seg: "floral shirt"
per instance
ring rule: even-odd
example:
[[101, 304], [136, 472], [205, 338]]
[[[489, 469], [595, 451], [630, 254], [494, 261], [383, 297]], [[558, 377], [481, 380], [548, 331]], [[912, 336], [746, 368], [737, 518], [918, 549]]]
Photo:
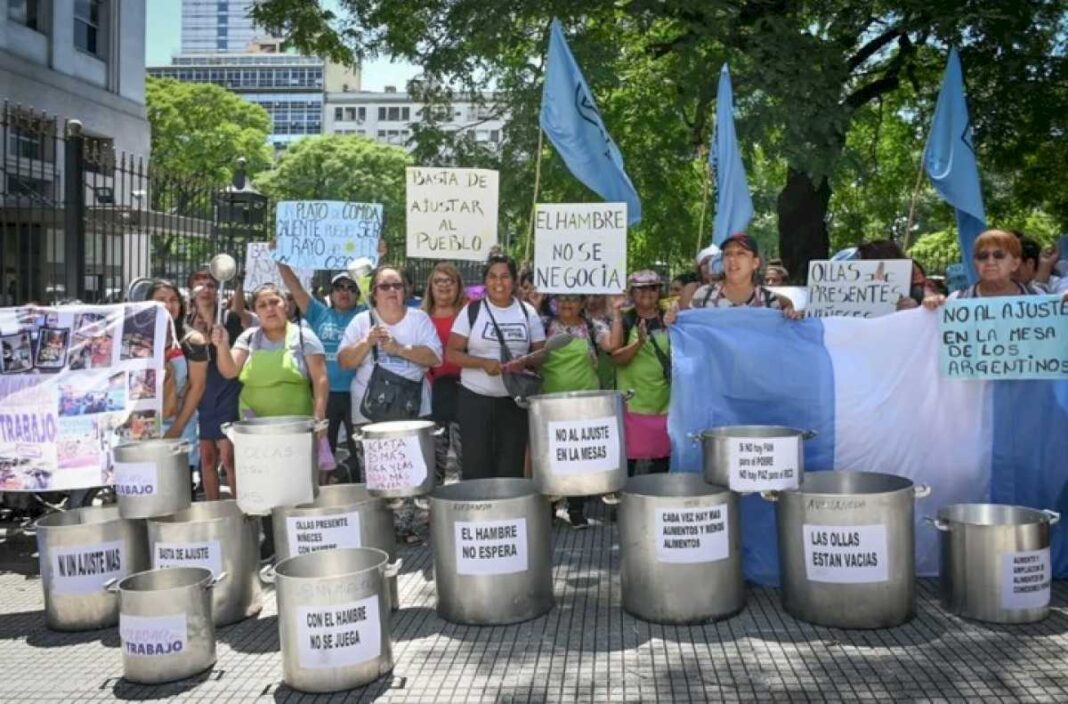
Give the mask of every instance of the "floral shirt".
[[722, 284], [706, 284], [696, 290], [691, 300], [691, 308], [721, 308], [744, 307], [782, 309], [781, 299], [773, 292], [762, 286], [755, 286], [751, 295], [745, 303], [739, 304], [733, 303], [726, 295]]

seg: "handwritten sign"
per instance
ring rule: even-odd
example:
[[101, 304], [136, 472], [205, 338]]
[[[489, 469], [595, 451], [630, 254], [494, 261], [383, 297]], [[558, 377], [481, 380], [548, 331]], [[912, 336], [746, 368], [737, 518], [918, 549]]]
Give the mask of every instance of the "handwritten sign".
[[352, 259], [366, 257], [377, 263], [378, 243], [383, 223], [383, 205], [376, 203], [361, 203], [338, 201], [283, 201], [278, 203], [276, 211], [276, 247], [273, 253], [274, 260], [296, 267], [333, 270], [345, 269]]
[[52, 573], [52, 589], [54, 593], [66, 595], [83, 595], [96, 593], [101, 591], [105, 582], [114, 578], [121, 578], [127, 575], [125, 548], [123, 540], [96, 544], [53, 548], [49, 562]]
[[119, 631], [124, 654], [136, 656], [157, 656], [176, 655], [184, 652], [188, 646], [188, 632], [186, 614], [149, 617], [120, 613]]
[[619, 450], [618, 419], [614, 416], [603, 417], [574, 421], [550, 421], [547, 425], [549, 448], [550, 471], [556, 474], [569, 475], [588, 474], [616, 470], [620, 467]]
[[497, 242], [499, 175], [497, 171], [480, 169], [410, 167], [406, 169], [406, 252], [408, 257], [419, 258], [483, 261], [487, 258], [489, 251]]
[[1045, 379], [1068, 378], [1068, 303], [1057, 296], [1027, 296], [980, 299], [958, 299], [948, 301], [940, 312], [941, 347], [940, 352], [942, 376], [959, 379]]
[[1029, 609], [1046, 607], [1050, 604], [1051, 589], [1050, 547], [1034, 551], [1016, 552], [1002, 554], [1001, 606], [1005, 609]]
[[[268, 243], [260, 242], [249, 242], [246, 249], [244, 287], [245, 292], [251, 292], [265, 284], [274, 284], [284, 292], [288, 290], [284, 283], [272, 254], [272, 249]], [[315, 273], [313, 269], [295, 268], [293, 270], [305, 291], [311, 291], [312, 279]]]
[[314, 501], [314, 492], [309, 464], [312, 457], [312, 433], [278, 436], [263, 434], [234, 434], [235, 469], [244, 482], [237, 498], [238, 506], [244, 513], [254, 515], [268, 515], [274, 507], [297, 505]]
[[298, 607], [297, 614], [298, 656], [301, 667], [313, 669], [330, 669], [357, 665], [379, 657], [381, 653], [381, 625], [378, 594], [356, 601], [327, 606]]
[[784, 490], [798, 488], [800, 479], [799, 465], [800, 453], [800, 442], [797, 436], [773, 438], [730, 438], [728, 444], [729, 487], [732, 491], [745, 492]]
[[291, 556], [332, 549], [361, 547], [359, 510], [338, 514], [312, 517], [290, 516], [286, 518], [289, 552]]
[[661, 509], [657, 511], [657, 558], [660, 562], [673, 563], [699, 563], [716, 561], [728, 558], [730, 545], [728, 517], [729, 505], [723, 504], [708, 508], [681, 508]]
[[152, 547], [153, 569], [161, 569], [177, 567], [202, 567], [211, 571], [215, 577], [222, 573], [222, 549], [218, 540], [201, 542], [177, 543], [156, 542]]
[[625, 203], [571, 203], [567, 204], [537, 204], [535, 216], [535, 245], [534, 280], [536, 289], [541, 293], [614, 294], [622, 293], [626, 285], [627, 258], [626, 253], [627, 221], [627, 208]]
[[485, 575], [518, 573], [528, 570], [527, 537], [526, 518], [510, 520], [470, 522], [458, 521], [454, 523], [457, 573], [461, 575]]
[[858, 260], [838, 261], [814, 260], [809, 263], [808, 282], [808, 301], [805, 314], [819, 317], [844, 316], [871, 318], [893, 313], [900, 298], [908, 297], [911, 284], [912, 260]]
[[364, 439], [366, 483], [368, 491], [385, 491], [403, 489], [419, 486], [428, 477], [428, 469], [418, 437], [409, 437]]
[[888, 580], [888, 554], [886, 526], [881, 524], [850, 526], [826, 526], [803, 524], [803, 539], [806, 575], [809, 580], [817, 582], [847, 584], [883, 582]]
[[153, 495], [159, 493], [159, 475], [158, 468], [155, 462], [114, 462], [115, 476], [115, 491], [118, 496], [136, 497]]

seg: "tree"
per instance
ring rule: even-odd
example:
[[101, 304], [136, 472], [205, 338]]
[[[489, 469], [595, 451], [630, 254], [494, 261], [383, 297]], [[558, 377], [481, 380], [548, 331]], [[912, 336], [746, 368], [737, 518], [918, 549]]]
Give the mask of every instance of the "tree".
[[146, 81], [146, 107], [152, 135], [151, 142], [153, 170], [167, 183], [192, 182], [208, 187], [218, 187], [230, 182], [238, 157], [246, 158], [248, 173], [254, 174], [270, 166], [274, 157], [267, 140], [271, 124], [269, 114], [260, 106], [249, 102], [219, 86], [148, 77]]
[[[826, 257], [837, 214], [831, 199], [838, 184], [850, 183], [865, 207], [877, 201], [864, 182], [837, 179], [844, 158], [861, 158], [867, 145], [849, 141], [854, 126], [868, 120], [888, 100], [905, 95], [896, 110], [913, 168], [895, 154], [893, 168], [854, 170], [862, 179], [894, 177], [893, 198], [866, 227], [898, 229], [902, 193], [910, 193], [948, 45], [959, 45], [966, 70], [981, 167], [1008, 185], [999, 192], [1060, 213], [1065, 203], [1063, 137], [1068, 109], [1064, 53], [1065, 14], [1058, 0], [993, 3], [982, 0], [881, 0], [877, 2], [756, 0], [748, 2], [661, 0], [599, 0], [430, 1], [413, 10], [408, 0], [341, 0], [344, 19], [301, 0], [263, 0], [253, 12], [268, 29], [285, 32], [298, 47], [344, 60], [387, 52], [423, 66], [427, 85], [472, 90], [496, 86], [509, 118], [508, 141], [502, 153], [502, 199], [532, 182], [537, 139], [536, 117], [548, 18], [559, 16], [645, 205], [645, 221], [631, 234], [631, 255], [679, 258], [693, 251], [703, 190], [701, 154], [710, 136], [716, 73], [727, 59], [734, 75], [738, 130], [751, 164], [756, 149], [768, 171], [756, 174], [755, 204], [776, 212], [780, 252], [791, 270], [805, 270], [809, 258]], [[565, 174], [557, 158], [546, 150], [541, 191], [548, 197], [591, 198]], [[780, 175], [773, 195], [761, 190], [771, 173]], [[515, 213], [505, 213], [513, 229], [523, 222]]]
[[384, 235], [392, 250], [404, 252], [405, 168], [412, 163], [407, 152], [399, 147], [384, 145], [364, 137], [353, 135], [329, 135], [304, 138], [290, 146], [279, 160], [276, 168], [259, 176], [255, 185], [273, 200], [339, 200], [382, 203], [384, 207]]

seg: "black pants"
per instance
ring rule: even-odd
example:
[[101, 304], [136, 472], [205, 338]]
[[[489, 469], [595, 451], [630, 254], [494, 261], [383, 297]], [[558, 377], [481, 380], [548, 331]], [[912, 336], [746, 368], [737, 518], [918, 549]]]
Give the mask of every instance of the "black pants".
[[[669, 472], [670, 462], [670, 457], [666, 457], [647, 460], [650, 464], [648, 474], [665, 473]], [[633, 477], [635, 474], [639, 460], [632, 459], [628, 459], [628, 476]]]
[[339, 432], [343, 424], [346, 435], [346, 445], [349, 452], [349, 458], [346, 464], [351, 474], [348, 479], [351, 483], [359, 480], [358, 458], [356, 445], [353, 439], [354, 432], [351, 413], [351, 394], [347, 392], [336, 392], [329, 392], [327, 408], [328, 432], [327, 438], [332, 452], [337, 450]]
[[483, 396], [461, 386], [458, 398], [458, 416], [463, 454], [461, 473], [463, 479], [498, 477], [523, 477], [525, 455], [528, 439], [527, 411], [519, 408], [511, 398]]

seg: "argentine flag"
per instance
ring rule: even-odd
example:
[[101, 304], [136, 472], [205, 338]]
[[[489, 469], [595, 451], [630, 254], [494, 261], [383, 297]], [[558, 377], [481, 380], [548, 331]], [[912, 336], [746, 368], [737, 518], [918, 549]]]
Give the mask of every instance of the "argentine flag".
[[[805, 471], [850, 470], [897, 474], [931, 487], [931, 496], [916, 503], [916, 566], [921, 577], [938, 574], [938, 533], [922, 519], [936, 514], [941, 505], [970, 502], [1014, 504], [1063, 512], [1068, 509], [1068, 381], [962, 381], [940, 377], [938, 314], [921, 308], [876, 318], [813, 318], [792, 322], [770, 309], [702, 309], [683, 312], [670, 332], [673, 362], [672, 394], [669, 419], [674, 471], [702, 472], [702, 449], [689, 436], [712, 427], [743, 424], [785, 425], [818, 433], [805, 444]], [[752, 494], [741, 500], [745, 576], [762, 585], [778, 585], [778, 560], [774, 504]], [[1053, 565], [1056, 576], [1068, 575], [1068, 549], [1063, 521], [1052, 528]]]

